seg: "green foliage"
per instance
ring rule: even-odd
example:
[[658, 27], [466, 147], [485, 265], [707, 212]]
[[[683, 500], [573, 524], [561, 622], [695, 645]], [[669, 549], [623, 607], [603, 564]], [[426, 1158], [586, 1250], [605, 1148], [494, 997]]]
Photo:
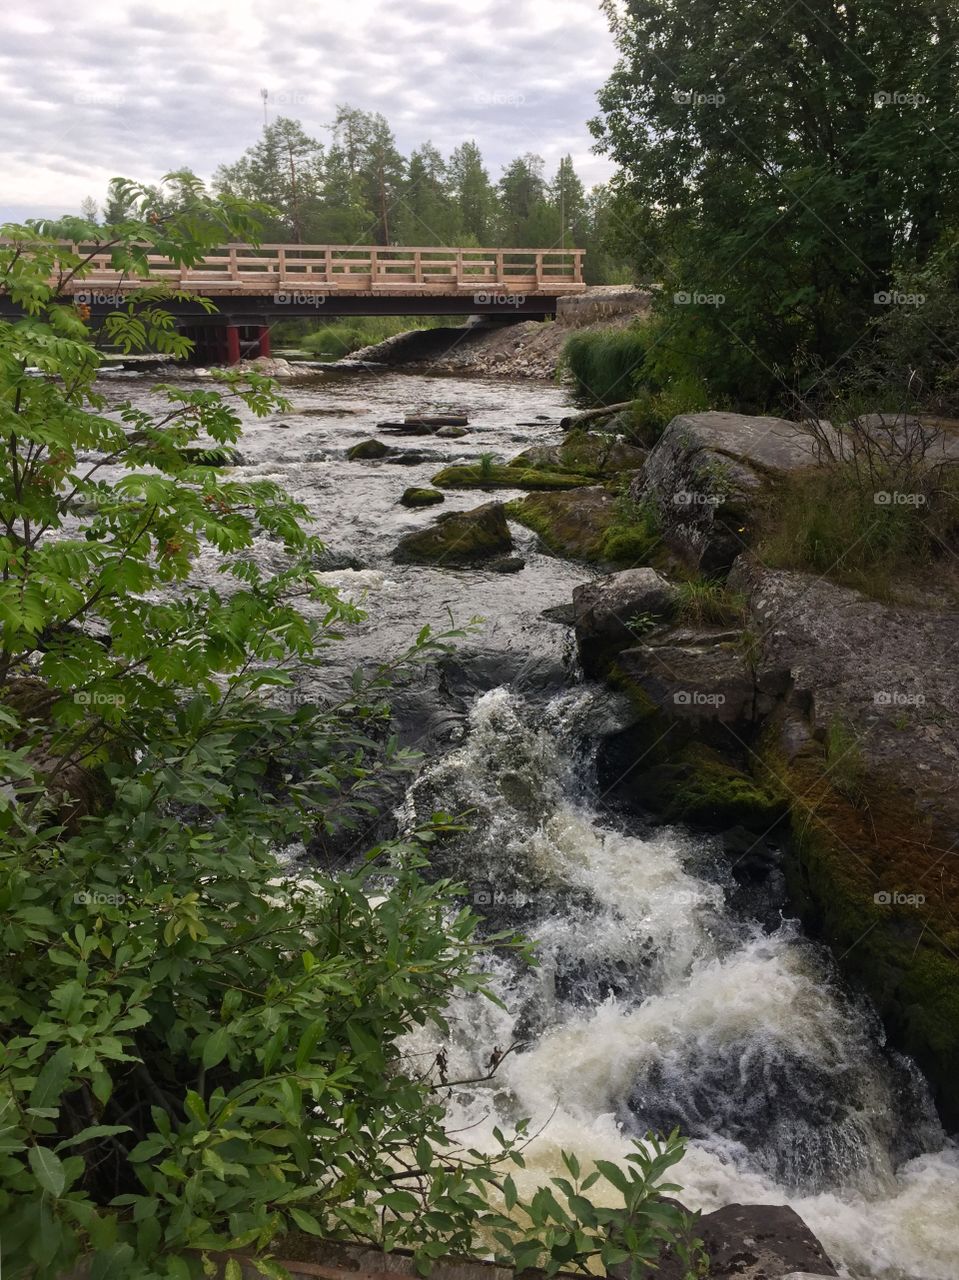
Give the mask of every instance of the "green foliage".
[[953, 88], [959, 68], [959, 30], [952, 5], [918, 5], [906, 11], [877, 0], [851, 6], [828, 0], [805, 4], [783, 22], [781, 8], [768, 0], [742, 7], [727, 0], [636, 0], [624, 7], [605, 3], [621, 58], [599, 97], [601, 115], [591, 125], [601, 150], [620, 166], [612, 184], [622, 251], [631, 254], [638, 278], [663, 285], [656, 305], [678, 359], [711, 390], [744, 408], [782, 403], [814, 357], [829, 366], [867, 338], [883, 310], [873, 299], [889, 291], [899, 271], [923, 266], [951, 220], [959, 187], [959, 108]]
[[479, 477], [484, 480], [488, 480], [493, 478], [497, 464], [496, 455], [490, 452], [484, 452], [479, 457], [477, 464], [477, 472]]
[[649, 329], [641, 324], [626, 328], [574, 333], [567, 341], [563, 355], [565, 366], [571, 374], [578, 393], [590, 402], [599, 405], [615, 404], [632, 398], [641, 383], [641, 376], [649, 345]]
[[[402, 1036], [429, 1021], [441, 1028], [453, 992], [486, 993], [472, 915], [460, 908], [455, 886], [425, 876], [428, 845], [455, 824], [442, 813], [407, 839], [361, 853], [355, 832], [377, 812], [376, 785], [414, 762], [390, 738], [386, 693], [393, 670], [447, 642], [424, 628], [405, 655], [363, 674], [336, 698], [323, 678], [326, 649], [362, 614], [321, 583], [311, 567], [322, 549], [304, 526], [306, 512], [271, 484], [191, 461], [190, 449], [230, 449], [241, 435], [240, 405], [261, 416], [285, 404], [267, 380], [225, 373], [218, 388], [159, 387], [154, 409], [105, 405], [94, 382], [100, 358], [83, 312], [56, 300], [62, 279], [83, 279], [87, 261], [34, 224], [2, 229], [0, 292], [20, 306], [22, 318], [0, 321], [0, 409], [5, 446], [0, 456], [0, 903], [5, 961], [0, 972], [0, 1224], [6, 1276], [53, 1280], [84, 1257], [92, 1276], [166, 1280], [209, 1274], [213, 1256], [232, 1248], [256, 1252], [263, 1275], [285, 1275], [269, 1256], [290, 1231], [413, 1249], [423, 1271], [435, 1257], [483, 1251], [488, 1228], [509, 1265], [580, 1266], [632, 1257], [634, 1276], [663, 1241], [694, 1252], [682, 1214], [658, 1199], [684, 1147], [676, 1134], [638, 1149], [625, 1167], [597, 1168], [624, 1198], [619, 1210], [592, 1206], [572, 1155], [565, 1158], [574, 1183], [521, 1200], [503, 1169], [523, 1163], [524, 1127], [491, 1155], [458, 1147], [443, 1129], [446, 1082], [402, 1057]], [[252, 239], [254, 210], [237, 198], [213, 203], [194, 180], [181, 177], [176, 199], [157, 213], [155, 192], [119, 181], [112, 188], [125, 220], [105, 230], [77, 222], [51, 230], [110, 252], [117, 267], [142, 267], [150, 247], [187, 265], [223, 239]], [[150, 286], [107, 317], [106, 330], [130, 349], [184, 350], [158, 287]], [[295, 875], [284, 856], [320, 833], [343, 841], [351, 867], [341, 874]], [[216, 564], [217, 587], [194, 584], [200, 553]], [[260, 537], [276, 544], [267, 571], [253, 555]], [[312, 703], [296, 693], [303, 676], [321, 690]], [[526, 953], [519, 941], [497, 936], [490, 943]]]
[[677, 615], [685, 622], [695, 625], [725, 625], [741, 623], [744, 617], [745, 601], [741, 595], [730, 590], [723, 582], [705, 578], [696, 578], [677, 583]]
[[825, 775], [832, 788], [857, 807], [865, 802], [865, 789], [866, 768], [858, 740], [850, 728], [837, 719], [832, 719], [828, 725], [825, 743]]
[[603, 537], [601, 552], [603, 559], [622, 565], [636, 566], [648, 564], [653, 560], [661, 546], [660, 522], [653, 506], [645, 502], [635, 503], [625, 494], [618, 499], [616, 518]]

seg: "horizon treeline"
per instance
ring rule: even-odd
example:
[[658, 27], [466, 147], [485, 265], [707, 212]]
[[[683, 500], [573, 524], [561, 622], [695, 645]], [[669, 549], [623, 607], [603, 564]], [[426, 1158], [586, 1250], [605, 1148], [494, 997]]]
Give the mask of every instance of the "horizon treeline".
[[[626, 283], [631, 277], [623, 257], [604, 248], [612, 212], [608, 188], [599, 185], [587, 191], [567, 154], [550, 178], [541, 157], [529, 151], [511, 161], [494, 181], [474, 140], [465, 140], [446, 157], [428, 140], [403, 156], [385, 116], [344, 105], [338, 107], [328, 146], [308, 134], [298, 120], [283, 116], [264, 126], [259, 138], [233, 163], [219, 166], [212, 180], [213, 191], [268, 203], [278, 215], [264, 220], [262, 240], [296, 243], [584, 248], [587, 282]], [[123, 220], [122, 197], [112, 188], [102, 210], [102, 221], [112, 223]], [[158, 203], [176, 205], [176, 185], [157, 194]], [[95, 202], [84, 201], [84, 215], [97, 221]]]

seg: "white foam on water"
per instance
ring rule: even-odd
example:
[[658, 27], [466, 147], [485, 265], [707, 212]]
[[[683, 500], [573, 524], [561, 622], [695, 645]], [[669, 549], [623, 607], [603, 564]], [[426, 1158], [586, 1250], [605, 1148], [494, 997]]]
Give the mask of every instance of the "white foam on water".
[[[717, 1131], [695, 1137], [674, 1173], [684, 1203], [707, 1212], [732, 1202], [790, 1204], [805, 1219], [845, 1275], [882, 1280], [957, 1280], [959, 1276], [959, 1151], [942, 1138], [928, 1109], [899, 1117], [896, 1083], [876, 1043], [874, 1023], [832, 984], [828, 958], [788, 924], [772, 935], [728, 911], [722, 885], [710, 880], [701, 840], [668, 828], [646, 838], [615, 831], [574, 793], [575, 772], [558, 721], [580, 715], [583, 695], [567, 696], [531, 726], [519, 699], [500, 688], [479, 698], [472, 712], [470, 738], [432, 767], [412, 789], [406, 815], [435, 795], [468, 798], [478, 807], [474, 836], [463, 846], [460, 875], [495, 881], [502, 867], [521, 876], [538, 917], [523, 929], [538, 945], [540, 968], [520, 972], [504, 959], [490, 957], [495, 986], [508, 1010], [466, 995], [453, 1002], [449, 1038], [423, 1028], [408, 1038], [407, 1050], [424, 1056], [445, 1048], [450, 1079], [479, 1076], [493, 1047], [502, 1051], [533, 1028], [530, 1044], [505, 1058], [492, 1082], [453, 1092], [447, 1127], [471, 1146], [496, 1150], [492, 1130], [529, 1116], [532, 1131], [542, 1130], [526, 1150], [527, 1168], [515, 1174], [526, 1191], [563, 1172], [560, 1151], [574, 1150], [581, 1160], [624, 1158], [640, 1132], [644, 1105], [688, 1107], [699, 1121], [716, 1111]], [[770, 1109], [769, 1132], [750, 1145], [726, 1132], [757, 1098]], [[929, 1137], [930, 1150], [895, 1168], [891, 1145], [898, 1124]], [[578, 980], [596, 972], [619, 975], [610, 990]], [[784, 1182], [776, 1163], [797, 1176]]]

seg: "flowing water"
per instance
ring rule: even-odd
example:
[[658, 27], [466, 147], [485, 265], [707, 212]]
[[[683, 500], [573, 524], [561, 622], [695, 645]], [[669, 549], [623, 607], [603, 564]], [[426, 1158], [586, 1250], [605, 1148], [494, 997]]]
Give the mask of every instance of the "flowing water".
[[[294, 410], [251, 425], [241, 444], [245, 475], [275, 479], [307, 505], [331, 554], [326, 579], [369, 608], [369, 619], [351, 634], [328, 674], [335, 681], [355, 664], [395, 653], [427, 622], [441, 626], [483, 614], [483, 629], [400, 701], [404, 736], [427, 750], [427, 762], [399, 809], [401, 824], [437, 808], [476, 811], [470, 834], [443, 847], [441, 871], [469, 883], [474, 904], [494, 928], [517, 925], [537, 943], [539, 964], [533, 969], [494, 954], [489, 961], [506, 1011], [474, 997], [455, 1002], [448, 1041], [426, 1030], [410, 1038], [409, 1053], [446, 1052], [452, 1079], [483, 1075], [490, 1052], [514, 1047], [491, 1082], [456, 1093], [450, 1128], [469, 1131], [470, 1145], [494, 1145], [492, 1128], [528, 1116], [541, 1132], [527, 1152], [529, 1182], [560, 1171], [559, 1151], [616, 1159], [649, 1128], [681, 1128], [692, 1139], [677, 1173], [685, 1203], [708, 1211], [730, 1202], [790, 1203], [804, 1217], [846, 1274], [888, 1280], [955, 1280], [959, 1275], [959, 1154], [938, 1125], [924, 1082], [912, 1064], [887, 1048], [876, 1019], [839, 983], [827, 954], [779, 912], [775, 883], [764, 903], [742, 897], [715, 842], [681, 829], [649, 826], [612, 812], [597, 789], [593, 759], [598, 740], [624, 723], [616, 696], [580, 681], [566, 629], [540, 617], [544, 608], [564, 604], [589, 571], [540, 554], [526, 530], [513, 530], [528, 567], [516, 575], [397, 566], [388, 557], [398, 537], [435, 516], [396, 505], [405, 486], [425, 484], [440, 466], [490, 452], [506, 458], [530, 444], [556, 441], [567, 394], [554, 386], [357, 372], [289, 392]], [[413, 410], [459, 409], [470, 413], [471, 433], [466, 439], [398, 441], [421, 461], [347, 462], [344, 452], [382, 421]], [[142, 381], [105, 379], [111, 397], [152, 402]], [[468, 508], [485, 499], [474, 493], [449, 494], [443, 510]], [[263, 539], [256, 552], [266, 564], [280, 555], [279, 546]]]

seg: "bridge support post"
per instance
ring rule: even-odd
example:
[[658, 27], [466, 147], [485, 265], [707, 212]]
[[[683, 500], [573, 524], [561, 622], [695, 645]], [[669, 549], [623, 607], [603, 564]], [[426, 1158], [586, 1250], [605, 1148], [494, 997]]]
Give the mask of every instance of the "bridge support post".
[[262, 357], [270, 357], [271, 353], [270, 334], [270, 329], [268, 325], [261, 325], [257, 327], [258, 341], [258, 355]]
[[238, 363], [241, 357], [239, 327], [233, 324], [227, 324], [225, 328], [226, 350], [226, 363], [230, 365]]

